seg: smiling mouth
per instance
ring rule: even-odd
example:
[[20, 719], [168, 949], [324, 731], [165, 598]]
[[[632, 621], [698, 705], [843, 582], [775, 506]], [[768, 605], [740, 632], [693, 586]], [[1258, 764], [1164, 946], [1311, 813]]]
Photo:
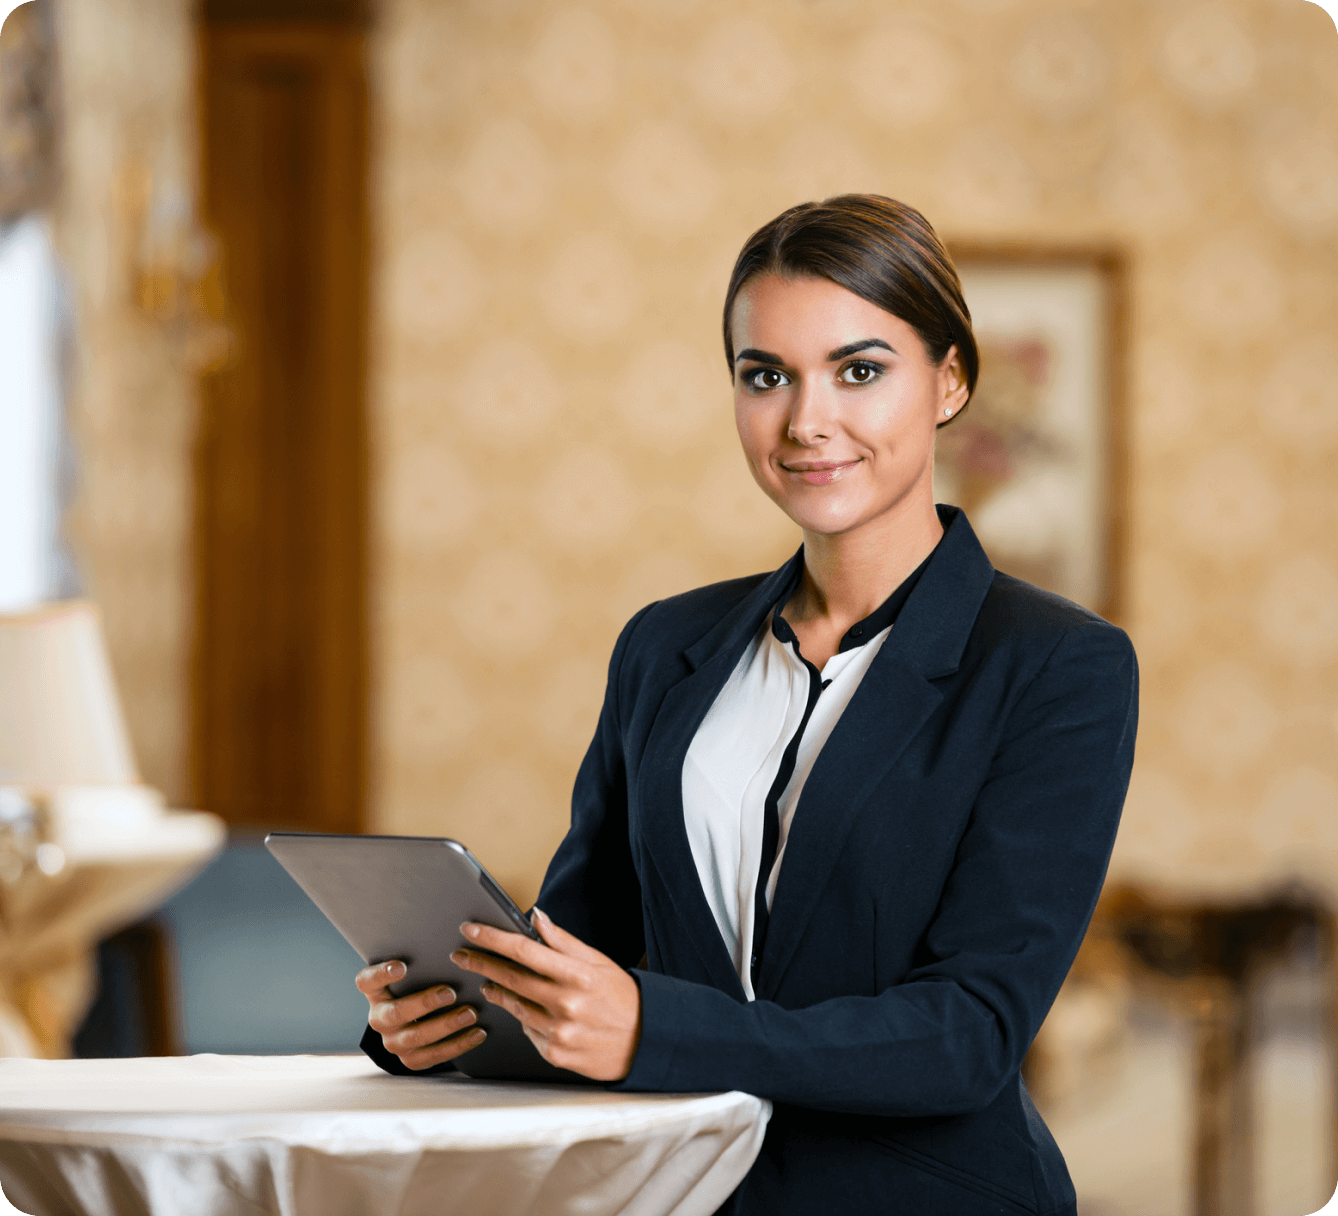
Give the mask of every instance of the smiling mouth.
[[848, 461], [809, 461], [790, 463], [781, 463], [782, 468], [805, 483], [813, 485], [827, 485], [839, 479], [861, 462], [858, 458]]

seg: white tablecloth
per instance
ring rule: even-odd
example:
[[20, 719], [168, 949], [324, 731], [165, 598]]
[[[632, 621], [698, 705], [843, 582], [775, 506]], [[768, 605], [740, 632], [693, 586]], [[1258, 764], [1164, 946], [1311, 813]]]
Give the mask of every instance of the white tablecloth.
[[0, 1060], [0, 1183], [12, 1204], [33, 1216], [279, 1216], [416, 1216], [537, 1214], [709, 1216], [745, 1176], [761, 1145], [771, 1105], [749, 1094], [627, 1095], [569, 1087], [477, 1082], [462, 1078], [393, 1078], [362, 1057], [199, 1057], [122, 1060]]

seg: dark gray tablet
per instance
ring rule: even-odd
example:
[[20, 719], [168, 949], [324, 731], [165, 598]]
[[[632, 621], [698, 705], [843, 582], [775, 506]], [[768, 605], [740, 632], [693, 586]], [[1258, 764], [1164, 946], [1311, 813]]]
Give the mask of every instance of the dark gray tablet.
[[462, 844], [446, 838], [319, 834], [275, 832], [266, 836], [265, 845], [367, 964], [399, 958], [408, 966], [405, 978], [389, 987], [397, 997], [445, 982], [478, 1011], [478, 1022], [488, 1033], [484, 1043], [452, 1061], [459, 1071], [476, 1078], [589, 1083], [587, 1078], [548, 1064], [524, 1034], [519, 1021], [481, 996], [481, 977], [454, 966], [449, 955], [466, 942], [459, 928], [464, 921], [474, 921], [540, 938], [521, 911]]

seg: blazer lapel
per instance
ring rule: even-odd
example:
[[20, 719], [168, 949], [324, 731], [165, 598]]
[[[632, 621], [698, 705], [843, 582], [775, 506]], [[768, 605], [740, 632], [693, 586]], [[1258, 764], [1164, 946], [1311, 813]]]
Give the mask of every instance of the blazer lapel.
[[668, 690], [658, 711], [645, 748], [637, 780], [639, 832], [684, 931], [688, 934], [713, 985], [743, 1000], [744, 991], [699, 880], [685, 825], [682, 797], [682, 774], [686, 753], [697, 730], [762, 621], [802, 563], [802, 548], [789, 562], [762, 581], [696, 643], [683, 653], [691, 672]]
[[793, 816], [774, 897], [758, 979], [759, 999], [774, 994], [823, 892], [861, 808], [942, 700], [943, 694], [931, 681], [954, 672], [995, 571], [958, 508], [939, 507], [946, 534], [889, 635], [818, 757]]

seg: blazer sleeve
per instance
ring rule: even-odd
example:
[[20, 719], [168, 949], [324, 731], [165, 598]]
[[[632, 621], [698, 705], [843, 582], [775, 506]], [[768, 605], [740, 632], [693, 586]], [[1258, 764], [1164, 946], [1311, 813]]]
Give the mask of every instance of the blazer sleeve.
[[1132, 764], [1137, 706], [1137, 660], [1125, 634], [1102, 621], [1070, 627], [1016, 703], [986, 781], [979, 792], [914, 971], [876, 996], [842, 996], [799, 1010], [764, 1001], [742, 1003], [713, 988], [658, 974], [635, 972], [642, 995], [642, 1033], [632, 1069], [618, 1088], [649, 1091], [743, 1090], [782, 1103], [840, 1112], [915, 1117], [963, 1114], [984, 1109], [1016, 1073], [1077, 952], [1104, 879]]

